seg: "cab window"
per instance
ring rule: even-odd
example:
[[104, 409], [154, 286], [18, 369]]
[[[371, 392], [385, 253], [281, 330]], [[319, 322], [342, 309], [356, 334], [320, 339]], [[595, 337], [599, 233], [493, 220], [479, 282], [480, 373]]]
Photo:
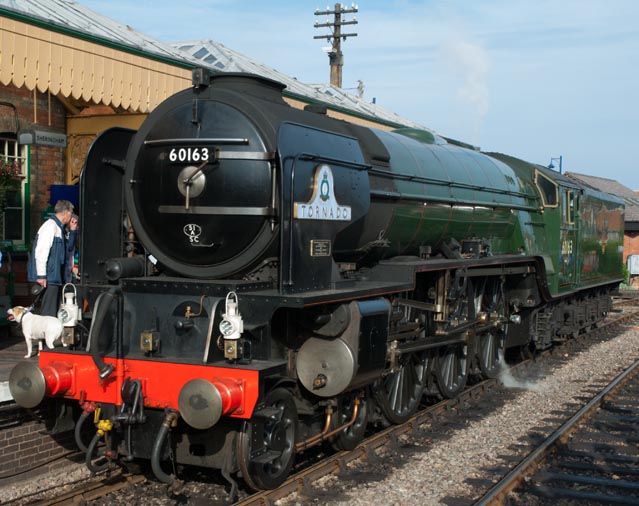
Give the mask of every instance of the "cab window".
[[544, 207], [557, 207], [558, 203], [558, 186], [554, 181], [543, 174], [539, 171], [535, 171], [535, 183], [541, 195]]
[[563, 222], [567, 224], [575, 224], [575, 192], [571, 190], [564, 190], [562, 196]]

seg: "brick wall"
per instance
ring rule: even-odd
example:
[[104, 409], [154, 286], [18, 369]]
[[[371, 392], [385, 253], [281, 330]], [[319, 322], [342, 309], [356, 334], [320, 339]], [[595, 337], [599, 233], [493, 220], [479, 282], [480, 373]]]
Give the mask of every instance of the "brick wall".
[[60, 458], [75, 456], [78, 451], [74, 441], [73, 430], [68, 430], [56, 435], [48, 434], [54, 425], [56, 408], [53, 400], [47, 400], [37, 409], [28, 411], [11, 404], [0, 406], [0, 486], [20, 481], [26, 477], [45, 473], [60, 466], [59, 462]]
[[626, 262], [628, 255], [639, 254], [639, 232], [626, 232], [624, 236], [624, 265]]
[[[20, 129], [36, 128], [64, 133], [66, 128], [66, 111], [62, 104], [53, 96], [43, 93], [30, 91], [25, 88], [17, 88], [11, 85], [7, 86], [0, 84], [0, 101], [9, 102], [17, 108]], [[31, 212], [29, 219], [31, 237], [35, 234], [41, 223], [40, 217], [42, 211], [49, 205], [49, 187], [53, 184], [65, 184], [65, 154], [64, 149], [44, 146], [31, 146], [31, 194], [30, 198]], [[13, 119], [8, 114], [10, 108], [2, 107], [3, 118], [0, 122], [0, 131], [7, 132], [14, 132]]]

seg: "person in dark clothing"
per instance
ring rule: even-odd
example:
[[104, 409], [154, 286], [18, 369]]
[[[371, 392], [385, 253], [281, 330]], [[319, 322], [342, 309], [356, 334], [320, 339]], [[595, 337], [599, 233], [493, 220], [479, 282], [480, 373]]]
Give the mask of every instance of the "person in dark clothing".
[[[54, 215], [41, 226], [34, 240], [28, 268], [28, 278], [30, 282], [37, 283], [45, 289], [42, 300], [40, 314], [47, 316], [57, 316], [57, 312], [60, 302], [60, 293], [62, 285], [70, 280], [67, 276], [67, 264], [69, 257], [75, 246], [75, 241], [78, 222], [77, 217], [73, 213], [74, 205], [66, 200], [59, 200], [54, 207]], [[67, 224], [69, 230], [68, 237], [64, 230]]]

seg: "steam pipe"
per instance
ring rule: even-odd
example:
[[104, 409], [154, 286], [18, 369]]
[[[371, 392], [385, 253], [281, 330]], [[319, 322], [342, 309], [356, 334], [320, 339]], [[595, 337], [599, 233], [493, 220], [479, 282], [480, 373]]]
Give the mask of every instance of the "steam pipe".
[[355, 399], [355, 403], [351, 419], [345, 424], [330, 431], [329, 430], [331, 424], [331, 420], [333, 412], [331, 408], [327, 409], [326, 414], [325, 426], [322, 432], [311, 437], [304, 441], [295, 444], [295, 451], [298, 452], [304, 451], [350, 427], [356, 422], [359, 413], [360, 403], [361, 403], [360, 399]]
[[175, 475], [167, 475], [162, 469], [160, 463], [162, 451], [170, 428], [177, 422], [178, 416], [176, 412], [169, 412], [165, 417], [159, 430], [154, 443], [151, 456], [151, 465], [154, 474], [158, 480], [169, 485], [173, 485], [176, 481]]
[[[95, 403], [91, 402], [86, 402], [82, 404], [83, 410], [81, 415], [76, 423], [74, 432], [74, 436], [76, 444], [81, 451], [85, 453], [89, 450], [84, 443], [82, 439], [82, 431], [84, 424], [89, 417], [94, 414], [97, 407]], [[98, 454], [103, 456], [104, 452], [102, 451]]]
[[92, 458], [98, 444], [102, 436], [100, 432], [96, 432], [89, 445], [87, 449], [85, 459], [85, 463], [88, 469], [93, 473], [97, 473], [107, 468], [109, 463], [106, 458], [104, 463], [99, 465], [93, 463]]
[[76, 444], [82, 452], [87, 453], [88, 449], [86, 445], [83, 443], [81, 435], [83, 425], [91, 413], [84, 409], [78, 420], [75, 426], [74, 436]]

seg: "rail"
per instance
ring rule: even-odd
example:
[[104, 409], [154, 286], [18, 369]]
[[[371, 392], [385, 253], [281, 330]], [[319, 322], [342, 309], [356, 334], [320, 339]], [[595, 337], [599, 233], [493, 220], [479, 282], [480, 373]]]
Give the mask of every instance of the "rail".
[[[533, 494], [555, 500], [564, 499], [574, 499], [599, 502], [603, 504], [622, 504], [635, 505], [639, 503], [639, 497], [630, 497], [619, 494], [600, 494], [547, 485], [552, 482], [563, 482], [583, 485], [604, 486], [611, 491], [615, 489], [634, 489], [635, 493], [639, 492], [639, 484], [633, 483], [629, 488], [626, 481], [615, 479], [608, 479], [564, 473], [554, 473], [543, 470], [544, 464], [553, 452], [558, 451], [562, 445], [566, 445], [571, 437], [586, 422], [591, 419], [610, 397], [624, 388], [634, 379], [636, 386], [639, 369], [639, 360], [637, 360], [565, 423], [536, 449], [513, 469], [499, 482], [486, 493], [483, 498], [476, 502], [474, 506], [495, 506], [505, 504], [508, 495], [520, 487], [528, 480], [532, 483], [528, 488]], [[599, 465], [610, 474], [611, 468], [605, 464]], [[596, 466], [589, 466], [588, 471], [594, 471]], [[612, 455], [612, 462], [619, 456]], [[580, 466], [572, 466], [577, 472]], [[635, 466], [639, 459], [634, 459]], [[604, 456], [599, 457], [606, 460]]]

